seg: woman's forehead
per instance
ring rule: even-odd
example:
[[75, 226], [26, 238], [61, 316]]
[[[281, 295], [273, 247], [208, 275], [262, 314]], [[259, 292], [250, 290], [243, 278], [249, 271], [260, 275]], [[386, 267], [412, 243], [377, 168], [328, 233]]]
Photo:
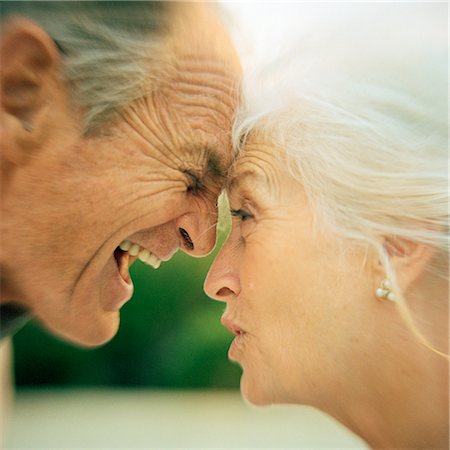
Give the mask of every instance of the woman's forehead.
[[284, 152], [268, 138], [255, 137], [251, 137], [245, 144], [242, 149], [232, 168], [227, 186], [227, 190], [232, 193], [243, 189], [262, 188], [272, 185], [276, 179], [278, 179], [286, 167]]

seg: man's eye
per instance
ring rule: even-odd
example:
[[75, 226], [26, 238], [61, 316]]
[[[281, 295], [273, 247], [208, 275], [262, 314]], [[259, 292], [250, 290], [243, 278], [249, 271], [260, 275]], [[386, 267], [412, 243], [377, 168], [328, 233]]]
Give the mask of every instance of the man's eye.
[[242, 221], [245, 221], [249, 219], [253, 218], [253, 215], [250, 213], [242, 209], [236, 209], [238, 210], [232, 209], [231, 208], [230, 212], [232, 216], [237, 217]]

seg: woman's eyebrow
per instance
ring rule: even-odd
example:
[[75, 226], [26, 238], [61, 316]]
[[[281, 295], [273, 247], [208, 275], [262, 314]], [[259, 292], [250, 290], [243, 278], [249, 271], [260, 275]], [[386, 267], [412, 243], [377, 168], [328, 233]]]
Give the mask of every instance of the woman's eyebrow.
[[239, 189], [243, 184], [260, 185], [265, 185], [265, 178], [251, 169], [247, 169], [247, 170], [239, 172], [239, 173], [231, 178], [228, 183], [227, 188], [231, 190]]
[[260, 170], [248, 167], [243, 170], [239, 171], [235, 176], [230, 179], [226, 186], [227, 190], [230, 194], [234, 192], [239, 196], [243, 196], [250, 200], [256, 204], [263, 205], [259, 202], [263, 201], [266, 202], [277, 198], [277, 194], [278, 190], [276, 185], [266, 173]]

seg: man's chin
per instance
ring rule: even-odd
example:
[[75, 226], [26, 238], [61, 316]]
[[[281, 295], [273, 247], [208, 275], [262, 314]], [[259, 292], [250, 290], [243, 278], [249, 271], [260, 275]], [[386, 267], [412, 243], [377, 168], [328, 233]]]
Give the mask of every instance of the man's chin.
[[44, 321], [43, 325], [50, 333], [64, 341], [76, 346], [88, 348], [93, 348], [101, 346], [110, 341], [116, 334], [118, 330], [120, 322], [120, 315], [119, 311], [109, 311], [102, 314], [104, 315], [96, 321], [91, 318], [88, 320], [78, 319], [76, 323], [66, 323], [65, 325], [49, 323], [48, 321]]

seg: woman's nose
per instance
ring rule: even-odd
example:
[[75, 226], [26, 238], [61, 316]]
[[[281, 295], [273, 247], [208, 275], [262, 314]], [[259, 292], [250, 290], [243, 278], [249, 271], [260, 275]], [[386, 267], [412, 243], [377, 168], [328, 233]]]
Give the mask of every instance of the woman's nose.
[[180, 248], [190, 255], [199, 257], [207, 255], [214, 249], [216, 242], [216, 234], [217, 212], [211, 211], [200, 212], [200, 211], [185, 214], [179, 217], [176, 222], [177, 231], [179, 235], [181, 244]]
[[204, 287], [205, 293], [212, 299], [226, 302], [236, 297], [240, 294], [240, 282], [238, 273], [231, 261], [226, 256], [226, 250], [222, 249], [218, 254], [209, 271], [205, 280]]

